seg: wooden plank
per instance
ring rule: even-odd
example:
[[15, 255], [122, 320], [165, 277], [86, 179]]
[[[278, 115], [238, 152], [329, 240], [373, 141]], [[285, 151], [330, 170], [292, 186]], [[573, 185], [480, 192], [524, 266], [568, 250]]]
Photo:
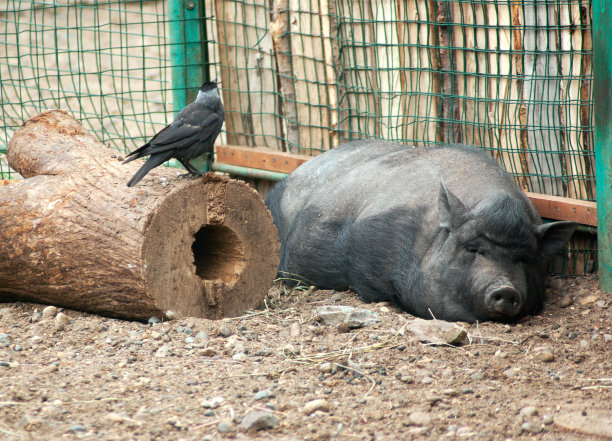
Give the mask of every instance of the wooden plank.
[[[209, 31], [216, 32], [212, 36], [218, 43], [218, 48], [208, 53], [214, 57], [218, 57], [218, 65], [214, 68], [221, 82], [221, 87], [226, 114], [225, 131], [227, 143], [257, 146], [273, 146], [280, 149], [282, 143], [281, 122], [277, 115], [276, 82], [274, 71], [275, 62], [272, 56], [272, 36], [268, 31], [268, 13], [266, 0], [252, 0], [245, 2], [230, 0], [220, 0], [208, 5], [207, 9], [214, 6], [215, 16], [214, 26], [209, 27]], [[247, 18], [258, 25], [254, 26], [248, 24]]]
[[339, 128], [344, 136], [344, 140], [350, 140], [377, 137], [378, 127], [379, 102], [374, 91], [378, 89], [376, 67], [376, 53], [374, 47], [372, 7], [369, 1], [360, 0], [337, 1], [338, 33], [339, 68], [342, 72], [342, 80], [343, 96], [339, 97], [339, 106], [345, 110], [340, 115]]
[[321, 17], [322, 13], [328, 14], [328, 11], [321, 12], [318, 0], [303, 1], [297, 0], [289, 0], [289, 21], [292, 79], [294, 89], [297, 114], [299, 148], [295, 152], [308, 152], [308, 149], [326, 150], [330, 149], [330, 109], [326, 84], [325, 54], [322, 33]]
[[579, 51], [583, 46], [583, 34], [573, 27], [581, 22], [580, 5], [567, 5], [559, 6], [559, 35], [561, 55], [560, 71], [562, 80], [559, 106], [562, 119], [561, 123], [565, 129], [561, 139], [564, 143], [564, 150], [567, 154], [564, 161], [565, 169], [565, 175], [567, 179], [567, 196], [579, 199], [588, 199], [589, 195], [584, 179], [587, 173], [587, 165], [584, 158], [583, 134], [581, 128], [581, 115], [582, 111], [579, 101], [581, 97], [581, 79], [583, 74]]
[[526, 194], [534, 204], [542, 217], [551, 219], [576, 221], [584, 225], [597, 226], [597, 206], [596, 202], [585, 201], [563, 197], [539, 194], [538, 193], [526, 192]]
[[399, 52], [401, 66], [403, 70], [400, 78], [402, 82], [401, 89], [406, 92], [403, 96], [403, 128], [402, 135], [403, 139], [415, 144], [420, 145], [436, 141], [437, 122], [439, 118], [439, 87], [435, 71], [437, 67], [436, 48], [436, 34], [430, 24], [430, 16], [435, 9], [430, 0], [413, 0], [404, 2], [397, 2], [397, 21], [398, 43], [403, 46]]
[[526, 113], [524, 134], [527, 142], [522, 144], [527, 165], [524, 169], [529, 175], [529, 190], [541, 193], [565, 196], [562, 175], [561, 156], [557, 153], [563, 150], [562, 144], [563, 140], [559, 128], [561, 124], [557, 102], [566, 98], [559, 92], [559, 66], [555, 54], [559, 50], [555, 35], [551, 29], [558, 24], [554, 5], [548, 2], [524, 3], [519, 19], [524, 20], [523, 43], [523, 100]]
[[453, 59], [456, 72], [456, 83], [458, 99], [455, 104], [458, 109], [460, 116], [462, 142], [469, 145], [486, 146], [491, 147], [486, 131], [487, 113], [487, 104], [483, 98], [487, 96], [487, 78], [481, 78], [480, 74], [486, 73], [487, 57], [486, 53], [487, 43], [485, 24], [485, 5], [475, 3], [452, 3], [450, 6], [453, 18], [452, 35], [453, 47], [457, 48]]
[[373, 34], [373, 42], [376, 46], [376, 57], [373, 61], [376, 68], [378, 103], [379, 108], [378, 115], [379, 120], [377, 136], [383, 139], [392, 140], [402, 140], [402, 134], [401, 103], [404, 90], [401, 89], [400, 73], [402, 67], [396, 27], [398, 22], [397, 13], [393, 0], [381, 0], [371, 3], [372, 15], [374, 23], [372, 28]]
[[222, 163], [244, 167], [284, 173], [290, 173], [303, 163], [312, 158], [311, 156], [301, 155], [282, 152], [269, 148], [261, 147], [249, 147], [230, 145], [216, 145], [216, 161]]

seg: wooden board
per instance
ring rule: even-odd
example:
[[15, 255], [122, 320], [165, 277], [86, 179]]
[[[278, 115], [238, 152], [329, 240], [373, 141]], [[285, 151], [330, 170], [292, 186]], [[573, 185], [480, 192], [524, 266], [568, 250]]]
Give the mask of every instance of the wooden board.
[[567, 220], [579, 222], [584, 225], [597, 226], [597, 206], [596, 202], [585, 201], [563, 197], [539, 194], [530, 192], [526, 192], [526, 194], [534, 204], [538, 210], [541, 217], [558, 220]]
[[[265, 0], [253, 0], [248, 3], [231, 0], [214, 1], [215, 21], [209, 20], [211, 36], [219, 43], [209, 53], [213, 58], [212, 62], [218, 61], [215, 70], [219, 76], [226, 115], [225, 128], [226, 142], [244, 145], [282, 147], [281, 124], [278, 114], [276, 95], [276, 80], [274, 71], [275, 61], [272, 55], [273, 43], [271, 34], [267, 32], [268, 26], [267, 4]], [[249, 17], [256, 23], [256, 27], [240, 21], [244, 17]], [[234, 24], [238, 17], [239, 22]]]
[[238, 166], [264, 170], [285, 173], [290, 173], [303, 163], [310, 159], [310, 156], [281, 152], [268, 148], [263, 147], [253, 148], [240, 146], [226, 145], [220, 145], [216, 147], [216, 162]]

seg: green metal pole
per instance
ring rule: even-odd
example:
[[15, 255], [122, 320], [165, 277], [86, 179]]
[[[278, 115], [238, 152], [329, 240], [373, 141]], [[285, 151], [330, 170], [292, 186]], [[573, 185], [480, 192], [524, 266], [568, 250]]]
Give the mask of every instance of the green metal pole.
[[[188, 104], [194, 101], [202, 83], [209, 80], [209, 68], [205, 19], [204, 0], [168, 0], [170, 51], [172, 69], [173, 107], [175, 115]], [[204, 155], [191, 161], [192, 165], [204, 172], [209, 171], [208, 155]]]
[[609, 4], [609, 0], [592, 0], [592, 9], [593, 27], [592, 31], [593, 51], [593, 78], [595, 153], [596, 169], [598, 250], [599, 265], [598, 269], [600, 289], [605, 292], [612, 292], [612, 9]]

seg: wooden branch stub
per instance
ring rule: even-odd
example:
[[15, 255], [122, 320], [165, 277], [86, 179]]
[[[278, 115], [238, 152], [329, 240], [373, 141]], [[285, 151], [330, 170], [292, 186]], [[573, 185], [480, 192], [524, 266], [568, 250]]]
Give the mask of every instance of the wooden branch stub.
[[162, 167], [152, 170], [139, 185], [129, 189], [125, 184], [141, 164], [121, 164], [116, 152], [100, 143], [66, 112], [55, 110], [41, 114], [25, 123], [15, 134], [9, 144], [7, 156], [10, 166], [27, 178], [21, 181], [9, 181], [0, 188], [0, 292], [0, 297], [11, 297], [126, 318], [145, 320], [152, 316], [168, 318], [186, 316], [217, 318], [240, 315], [246, 310], [258, 306], [274, 279], [278, 263], [279, 244], [272, 218], [257, 192], [244, 183], [212, 174], [194, 180], [177, 178], [178, 170]]

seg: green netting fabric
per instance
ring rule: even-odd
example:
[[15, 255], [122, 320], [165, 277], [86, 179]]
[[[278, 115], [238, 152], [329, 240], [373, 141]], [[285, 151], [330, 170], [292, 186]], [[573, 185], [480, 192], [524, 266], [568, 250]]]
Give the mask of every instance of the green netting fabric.
[[172, 115], [171, 83], [165, 2], [117, 1], [36, 1], [7, 0], [0, 16], [0, 172], [5, 179], [15, 177], [15, 173], [10, 171], [2, 155], [11, 136], [24, 120], [48, 108], [61, 108], [70, 112], [103, 141], [122, 150], [126, 147], [130, 149], [161, 128]]

